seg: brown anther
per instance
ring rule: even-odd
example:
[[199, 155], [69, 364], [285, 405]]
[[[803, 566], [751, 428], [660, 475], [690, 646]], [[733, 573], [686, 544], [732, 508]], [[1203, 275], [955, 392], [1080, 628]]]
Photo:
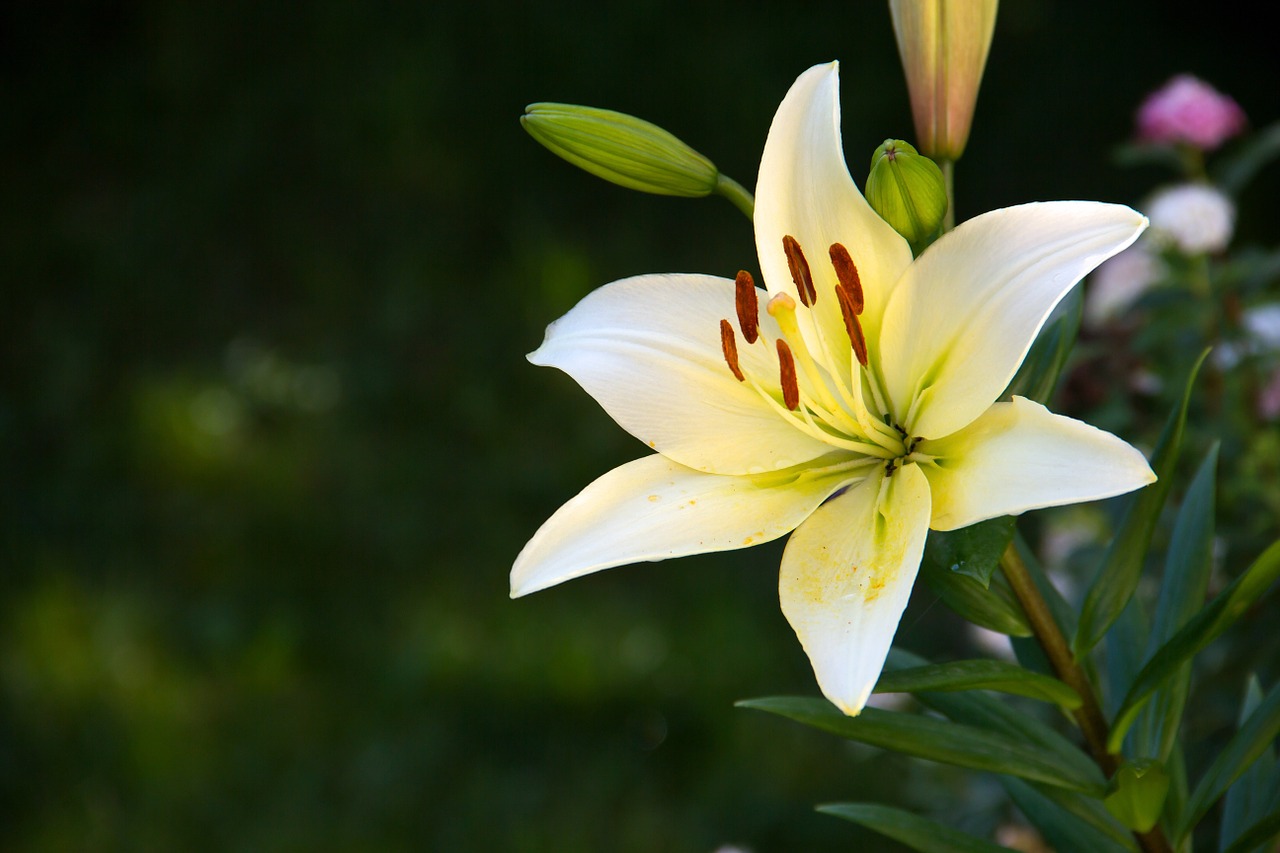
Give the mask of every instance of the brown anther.
[[830, 258], [841, 287], [849, 293], [855, 315], [860, 315], [864, 308], [864, 298], [859, 273], [847, 249], [840, 243], [833, 243], [829, 249]]
[[741, 382], [745, 381], [745, 377], [739, 365], [735, 336], [731, 325], [727, 319], [721, 319], [720, 326], [722, 349], [726, 362], [737, 380]]
[[783, 237], [783, 245], [792, 279], [795, 284], [801, 303], [807, 307], [811, 307], [816, 301], [816, 292], [808, 263], [797, 240], [789, 234]]
[[794, 358], [788, 345], [784, 340], [778, 339], [776, 343], [777, 352], [780, 368], [780, 380], [783, 393], [784, 403], [788, 409], [794, 411], [799, 407], [799, 389]]
[[868, 365], [868, 358], [865, 337], [858, 316], [860, 306], [855, 305], [852, 295], [843, 287], [837, 287], [836, 292], [847, 333], [856, 356], [860, 364], [864, 367]]
[[735, 281], [735, 306], [740, 328], [747, 343], [754, 344], [758, 338], [758, 299], [755, 284], [751, 274], [743, 270], [738, 272]]

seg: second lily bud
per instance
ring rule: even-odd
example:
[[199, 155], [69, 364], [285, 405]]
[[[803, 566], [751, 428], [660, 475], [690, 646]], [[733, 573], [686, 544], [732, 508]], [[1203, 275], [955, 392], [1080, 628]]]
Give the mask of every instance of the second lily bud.
[[948, 208], [945, 180], [940, 168], [930, 159], [918, 153], [914, 147], [902, 140], [888, 139], [874, 153], [866, 186], [866, 199], [875, 211], [912, 245], [918, 254], [939, 232]]

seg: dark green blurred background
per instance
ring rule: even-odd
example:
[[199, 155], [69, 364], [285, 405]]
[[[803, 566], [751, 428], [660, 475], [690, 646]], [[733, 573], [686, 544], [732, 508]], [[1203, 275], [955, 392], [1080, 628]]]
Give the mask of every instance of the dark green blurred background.
[[[645, 197], [604, 184], [558, 161], [525, 136], [516, 119], [532, 100], [574, 101], [632, 112], [673, 130], [750, 188], [771, 114], [794, 77], [816, 62], [842, 59], [846, 150], [857, 180], [882, 138], [913, 134], [884, 3], [817, 2], [789, 12], [728, 3], [50, 3], [18, 0], [1, 13], [4, 329], [0, 342], [0, 590], [0, 848], [8, 850], [332, 849], [709, 852], [728, 842], [764, 851], [890, 849], [810, 807], [831, 799], [889, 799], [986, 833], [1005, 817], [992, 782], [843, 744], [731, 705], [744, 696], [815, 691], [806, 660], [775, 604], [779, 547], [616, 570], [511, 603], [506, 572], [524, 541], [559, 504], [604, 470], [643, 451], [566, 378], [523, 361], [548, 324], [594, 286], [637, 272], [725, 273], [756, 266], [750, 225], [726, 203]], [[1235, 96], [1258, 122], [1277, 117], [1274, 35], [1243, 11], [1190, 2], [1078, 3], [1005, 0], [969, 150], [958, 171], [959, 216], [1021, 201], [1073, 197], [1134, 202], [1157, 175], [1108, 165], [1142, 95], [1179, 71], [1193, 71]], [[922, 591], [903, 622], [902, 644], [926, 655], [966, 655], [959, 623]], [[1275, 243], [1273, 168], [1244, 197], [1243, 236]]]

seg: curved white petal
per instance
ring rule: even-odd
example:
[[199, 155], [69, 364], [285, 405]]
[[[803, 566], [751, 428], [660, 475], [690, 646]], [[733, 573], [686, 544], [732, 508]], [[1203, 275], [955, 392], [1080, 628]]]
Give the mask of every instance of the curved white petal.
[[810, 68], [795, 81], [775, 115], [764, 149], [756, 188], [754, 223], [761, 270], [771, 294], [784, 290], [800, 301], [790, 275], [782, 241], [786, 234], [796, 238], [806, 255], [817, 288], [816, 329], [807, 312], [801, 311], [801, 329], [812, 351], [822, 353], [820, 328], [831, 342], [832, 366], [841, 369], [843, 379], [848, 379], [850, 347], [834, 290], [837, 280], [829, 258], [830, 244], [840, 242], [847, 248], [860, 274], [866, 305], [861, 321], [868, 340], [874, 340], [888, 293], [913, 258], [906, 241], [871, 209], [850, 177], [842, 150], [837, 62]]
[[908, 465], [886, 478], [881, 475], [871, 477], [821, 506], [789, 539], [782, 562], [780, 584], [781, 608], [804, 646], [823, 694], [846, 714], [859, 714], [878, 677], [918, 571], [930, 518], [930, 494], [927, 480], [916, 465]]
[[517, 557], [511, 573], [511, 595], [517, 597], [600, 570], [642, 561], [655, 561], [687, 555], [737, 549], [771, 541], [791, 531], [815, 510], [826, 498], [858, 475], [846, 465], [831, 469], [803, 469], [749, 477], [704, 474], [679, 465], [660, 455], [651, 455], [623, 465], [602, 476], [564, 505], [541, 527]]
[[935, 465], [922, 466], [933, 490], [933, 529], [951, 530], [997, 516], [1018, 514], [1033, 509], [1101, 499], [1129, 492], [1155, 481], [1155, 476], [1141, 452], [1115, 436], [1074, 419], [1052, 413], [1038, 403], [1016, 396], [1010, 403], [997, 403], [971, 425], [944, 440], [923, 442], [919, 450], [940, 457]]
[[[720, 321], [727, 318], [736, 327], [733, 282], [706, 275], [649, 275], [618, 281], [595, 290], [548, 328], [543, 344], [528, 357], [534, 364], [557, 367], [572, 376], [624, 429], [671, 459], [698, 470], [724, 474], [740, 474], [776, 470], [806, 462], [832, 451], [830, 446], [803, 433], [769, 407], [753, 387], [734, 378], [722, 352]], [[776, 364], [762, 340], [749, 347], [739, 334], [737, 343], [741, 368], [781, 399]], [[761, 305], [761, 327], [771, 340], [778, 338], [778, 329]]]
[[879, 349], [880, 365], [897, 418], [916, 436], [941, 438], [973, 421], [1003, 392], [1054, 306], [1085, 274], [1132, 243], [1147, 225], [1144, 216], [1124, 206], [1090, 202], [1031, 203], [982, 214], [943, 236], [917, 259], [898, 285], [886, 310]]

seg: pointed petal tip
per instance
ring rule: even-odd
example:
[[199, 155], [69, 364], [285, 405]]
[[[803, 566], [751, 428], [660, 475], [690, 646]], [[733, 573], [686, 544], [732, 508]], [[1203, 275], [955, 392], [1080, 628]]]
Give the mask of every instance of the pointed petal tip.
[[850, 701], [831, 695], [827, 695], [828, 700], [845, 715], [851, 717], [857, 717], [865, 707], [875, 684], [868, 684], [861, 691], [860, 695]]

